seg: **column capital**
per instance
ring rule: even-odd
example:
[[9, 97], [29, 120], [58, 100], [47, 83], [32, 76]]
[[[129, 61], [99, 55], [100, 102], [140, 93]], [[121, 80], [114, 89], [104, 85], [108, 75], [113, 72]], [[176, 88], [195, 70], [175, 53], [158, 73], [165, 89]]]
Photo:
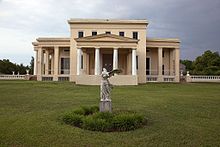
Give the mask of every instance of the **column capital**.
[[53, 47], [55, 48], [53, 49], [59, 49], [59, 46], [57, 45]]
[[100, 47], [95, 47], [95, 49], [100, 49]]
[[36, 51], [42, 49], [42, 47], [38, 46], [34, 46], [34, 51]]
[[117, 49], [118, 51], [119, 47], [113, 47], [113, 49]]

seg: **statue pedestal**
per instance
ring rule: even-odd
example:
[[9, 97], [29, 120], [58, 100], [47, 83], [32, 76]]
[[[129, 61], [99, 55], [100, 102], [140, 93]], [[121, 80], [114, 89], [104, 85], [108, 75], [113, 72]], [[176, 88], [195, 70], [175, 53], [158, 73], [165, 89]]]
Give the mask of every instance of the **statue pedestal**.
[[99, 108], [100, 112], [112, 112], [112, 105], [111, 101], [100, 101], [100, 103]]

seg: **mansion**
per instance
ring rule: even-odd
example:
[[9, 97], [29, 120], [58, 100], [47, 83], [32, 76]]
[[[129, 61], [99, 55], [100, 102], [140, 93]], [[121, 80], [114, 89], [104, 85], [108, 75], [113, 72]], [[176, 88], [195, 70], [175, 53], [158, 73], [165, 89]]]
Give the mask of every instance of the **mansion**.
[[127, 20], [105, 19], [70, 19], [68, 21], [70, 28], [70, 37], [64, 38], [59, 38], [55, 37], [51, 38], [37, 38], [35, 42], [32, 43], [34, 47], [35, 54], [34, 69], [34, 75], [36, 75], [38, 81], [69, 81], [77, 83], [75, 84], [92, 85], [99, 85], [101, 80], [101, 73], [103, 68], [105, 68], [109, 71], [120, 68], [122, 72], [110, 78], [110, 82], [115, 85], [135, 85], [148, 82], [179, 82], [179, 66], [180, 40], [175, 38], [153, 39], [147, 37], [147, 32], [148, 20]]

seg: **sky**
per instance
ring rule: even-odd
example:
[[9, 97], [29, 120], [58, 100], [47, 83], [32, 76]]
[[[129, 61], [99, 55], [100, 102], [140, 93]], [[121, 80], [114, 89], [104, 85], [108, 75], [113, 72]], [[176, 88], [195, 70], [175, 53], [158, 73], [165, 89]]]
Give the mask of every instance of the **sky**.
[[31, 43], [39, 37], [69, 37], [70, 35], [69, 27], [67, 20], [71, 18], [87, 18], [118, 19], [146, 19], [150, 22], [147, 28], [147, 37], [154, 38], [179, 38], [181, 41], [181, 51], [180, 53], [181, 59], [186, 59], [193, 60], [198, 56], [202, 54], [205, 50], [220, 51], [220, 0], [141, 0], [0, 0], [0, 59], [10, 59], [10, 61], [23, 64], [28, 65], [34, 53], [33, 47]]

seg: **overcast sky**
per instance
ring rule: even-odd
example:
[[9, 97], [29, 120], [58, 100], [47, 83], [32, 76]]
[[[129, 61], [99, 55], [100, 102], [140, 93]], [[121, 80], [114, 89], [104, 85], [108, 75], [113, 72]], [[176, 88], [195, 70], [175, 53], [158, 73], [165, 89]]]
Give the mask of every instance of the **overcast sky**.
[[192, 60], [199, 55], [200, 55], [207, 49], [220, 52], [220, 0], [141, 0], [0, 0], [0, 59], [6, 58], [9, 59], [13, 62], [29, 64], [31, 58], [34, 54], [33, 48], [31, 42], [35, 40], [38, 37], [70, 37], [69, 27], [67, 21], [69, 18], [90, 18], [121, 19], [147, 19], [149, 22], [147, 37], [156, 38], [180, 38], [181, 42], [181, 59], [188, 59]]

